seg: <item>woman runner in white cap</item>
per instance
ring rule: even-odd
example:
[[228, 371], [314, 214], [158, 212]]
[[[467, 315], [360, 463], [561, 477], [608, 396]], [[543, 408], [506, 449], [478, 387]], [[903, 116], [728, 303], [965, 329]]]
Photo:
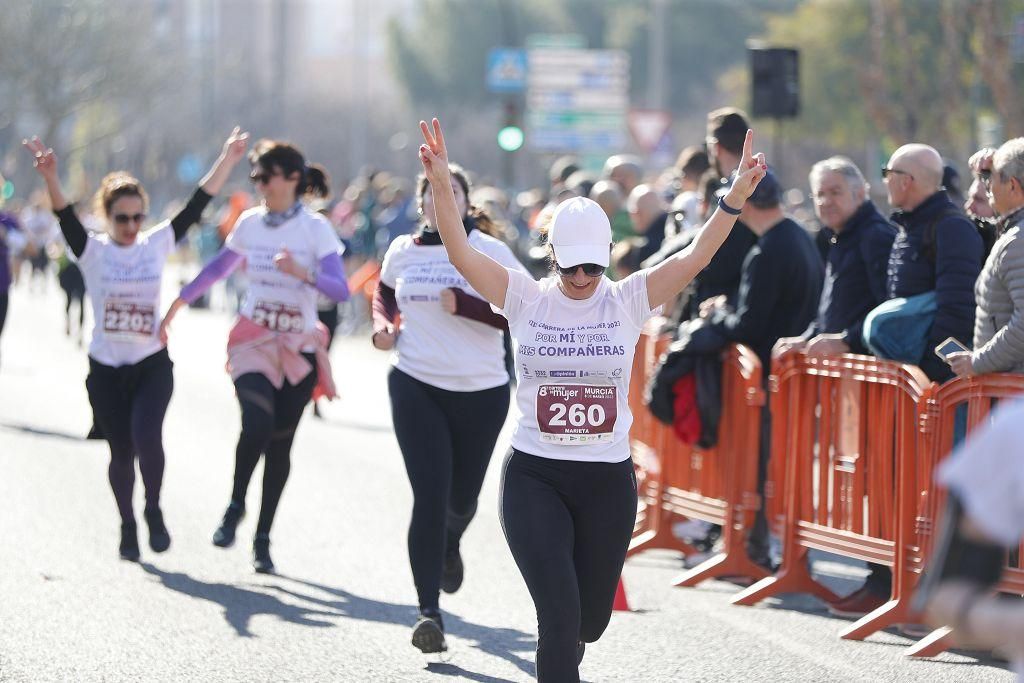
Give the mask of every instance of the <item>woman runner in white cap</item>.
[[636, 514], [636, 485], [627, 436], [632, 420], [627, 397], [634, 350], [643, 324], [705, 267], [729, 233], [743, 205], [766, 171], [764, 156], [751, 154], [752, 135], [748, 130], [737, 178], [692, 246], [655, 266], [613, 283], [603, 275], [609, 261], [612, 232], [607, 217], [595, 202], [581, 197], [564, 201], [554, 212], [548, 233], [555, 273], [540, 282], [504, 266], [474, 248], [467, 239], [452, 190], [445, 141], [437, 118], [431, 125], [420, 123], [425, 141], [418, 154], [432, 187], [438, 228], [451, 261], [470, 285], [508, 318], [516, 355], [517, 385], [516, 395], [517, 423], [502, 476], [501, 517], [508, 544], [535, 603], [538, 621], [537, 674], [540, 681], [578, 681], [584, 643], [597, 641], [607, 625]]

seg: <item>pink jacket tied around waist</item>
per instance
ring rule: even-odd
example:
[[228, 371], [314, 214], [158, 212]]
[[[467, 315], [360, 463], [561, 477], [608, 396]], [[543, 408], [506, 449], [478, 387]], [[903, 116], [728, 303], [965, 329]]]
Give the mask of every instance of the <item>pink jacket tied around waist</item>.
[[281, 389], [286, 378], [293, 385], [298, 384], [313, 368], [302, 354], [302, 348], [314, 347], [317, 365], [317, 383], [313, 393], [313, 399], [324, 397], [331, 400], [337, 397], [336, 388], [327, 351], [328, 331], [322, 323], [317, 322], [314, 331], [307, 333], [279, 333], [268, 330], [245, 317], [239, 317], [229, 334], [227, 347], [228, 355], [227, 369], [233, 380], [247, 373], [259, 373], [268, 378], [275, 388]]

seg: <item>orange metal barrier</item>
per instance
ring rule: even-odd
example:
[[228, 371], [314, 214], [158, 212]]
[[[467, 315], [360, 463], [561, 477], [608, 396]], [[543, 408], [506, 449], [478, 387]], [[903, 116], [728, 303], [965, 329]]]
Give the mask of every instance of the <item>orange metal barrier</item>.
[[894, 576], [891, 600], [841, 633], [843, 638], [860, 639], [887, 626], [907, 620], [911, 592], [906, 580], [906, 554], [900, 551], [913, 520], [917, 500], [915, 468], [918, 445], [918, 405], [932, 386], [918, 368], [864, 356], [849, 355], [815, 360], [802, 354], [791, 354], [775, 364], [772, 388], [773, 460], [784, 468], [785, 506], [783, 532], [783, 562], [778, 573], [739, 593], [732, 602], [749, 606], [775, 594], [790, 592], [808, 593], [830, 602], [838, 597], [811, 577], [806, 557], [810, 547], [892, 567]]
[[642, 390], [647, 380], [657, 368], [657, 360], [671, 340], [666, 336], [658, 337], [652, 330], [641, 336], [635, 359], [630, 397], [634, 420], [631, 438], [634, 455], [643, 483], [640, 488], [641, 503], [630, 554], [653, 548], [675, 549], [689, 554], [697, 551], [672, 535], [672, 524], [681, 519], [698, 519], [723, 526], [723, 552], [676, 578], [675, 585], [692, 586], [710, 578], [721, 576], [744, 576], [756, 579], [766, 576], [767, 572], [749, 560], [746, 551], [746, 537], [761, 503], [757, 490], [757, 469], [761, 406], [765, 404], [760, 360], [749, 348], [734, 345], [725, 352], [723, 367], [722, 418], [719, 427], [719, 441], [715, 449], [701, 449], [681, 442], [670, 427], [656, 420], [642, 403]]
[[[1024, 374], [993, 374], [974, 377], [954, 379], [937, 388], [927, 401], [920, 420], [922, 444], [916, 489], [920, 492], [912, 542], [907, 547], [908, 557], [907, 570], [919, 575], [933, 551], [933, 534], [945, 502], [945, 491], [934, 483], [935, 470], [941, 461], [953, 450], [956, 413], [961, 406], [967, 406], [967, 428], [969, 432], [985, 423], [992, 408], [998, 400], [1024, 395]], [[1006, 593], [1020, 595], [1024, 594], [1024, 569], [1021, 565], [1024, 548], [1023, 543], [1016, 553], [1010, 554], [998, 590]], [[929, 657], [936, 656], [950, 646], [950, 628], [941, 628], [928, 635], [909, 649], [907, 655]]]

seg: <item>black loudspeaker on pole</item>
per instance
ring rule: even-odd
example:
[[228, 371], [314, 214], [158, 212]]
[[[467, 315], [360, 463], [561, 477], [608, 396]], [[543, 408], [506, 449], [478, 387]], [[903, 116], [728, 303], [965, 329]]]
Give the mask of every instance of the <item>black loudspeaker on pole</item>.
[[781, 119], [798, 117], [800, 108], [799, 91], [799, 53], [797, 49], [786, 48], [748, 47], [751, 73], [751, 114], [756, 118], [770, 118]]

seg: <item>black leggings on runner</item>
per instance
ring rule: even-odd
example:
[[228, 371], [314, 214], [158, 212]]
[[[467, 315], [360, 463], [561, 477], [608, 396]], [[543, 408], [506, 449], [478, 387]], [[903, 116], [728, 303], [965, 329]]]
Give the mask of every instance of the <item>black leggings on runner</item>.
[[241, 431], [237, 445], [234, 477], [231, 501], [244, 508], [246, 493], [252, 476], [261, 455], [265, 455], [262, 502], [256, 530], [256, 534], [269, 534], [283, 490], [290, 472], [290, 452], [296, 429], [306, 405], [310, 400], [317, 378], [315, 355], [303, 354], [314, 369], [296, 385], [290, 384], [286, 379], [280, 389], [276, 389], [267, 377], [259, 373], [242, 374], [234, 382], [241, 411]]
[[437, 609], [445, 551], [457, 549], [462, 536], [476, 512], [477, 501], [494, 447], [508, 411], [510, 396], [508, 384], [475, 392], [460, 392], [441, 389], [416, 379], [393, 367], [388, 379], [394, 429], [403, 457], [413, 492], [414, 504], [408, 535], [408, 548], [420, 609]]
[[162, 425], [173, 390], [172, 363], [165, 348], [133, 365], [113, 367], [102, 364], [90, 357], [90, 371], [85, 383], [95, 418], [112, 452], [107, 474], [123, 524], [134, 522], [132, 500], [135, 477], [135, 459], [137, 455], [145, 492], [145, 510], [150, 511], [158, 510], [165, 460], [162, 438]]
[[501, 494], [501, 520], [506, 539], [535, 604], [538, 624], [537, 677], [541, 683], [578, 682], [577, 641], [594, 642], [602, 635], [610, 619], [614, 598], [634, 525], [637, 504], [636, 481], [631, 458], [617, 463], [564, 461], [539, 457], [512, 450], [504, 464]]

